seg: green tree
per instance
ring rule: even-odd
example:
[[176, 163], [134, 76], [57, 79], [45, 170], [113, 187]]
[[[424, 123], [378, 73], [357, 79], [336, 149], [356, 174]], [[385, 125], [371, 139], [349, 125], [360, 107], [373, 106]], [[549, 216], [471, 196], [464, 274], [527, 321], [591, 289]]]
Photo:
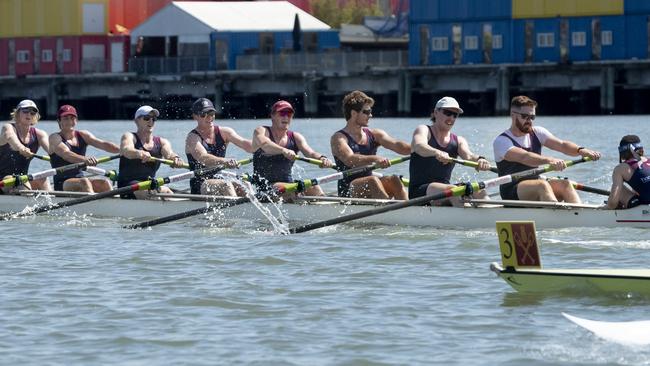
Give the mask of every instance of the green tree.
[[[314, 16], [334, 28], [340, 28], [342, 24], [361, 24], [364, 16], [375, 16], [382, 15], [377, 0], [348, 0], [344, 2], [339, 0], [311, 0], [310, 5]], [[344, 3], [340, 7], [339, 2]]]

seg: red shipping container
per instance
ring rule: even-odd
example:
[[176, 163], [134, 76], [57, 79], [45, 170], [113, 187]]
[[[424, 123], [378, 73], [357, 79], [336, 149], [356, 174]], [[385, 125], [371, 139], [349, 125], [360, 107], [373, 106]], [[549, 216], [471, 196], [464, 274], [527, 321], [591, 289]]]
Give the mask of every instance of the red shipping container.
[[0, 76], [4, 76], [8, 75], [9, 52], [8, 45], [8, 40], [6, 39], [0, 39]]
[[34, 38], [14, 38], [15, 46], [15, 56], [14, 60], [10, 60], [10, 62], [13, 61], [15, 66], [15, 75], [18, 76], [30, 75], [34, 74]]
[[57, 73], [56, 66], [57, 59], [56, 58], [56, 38], [52, 37], [40, 37], [40, 52], [38, 72], [40, 74], [49, 75]]

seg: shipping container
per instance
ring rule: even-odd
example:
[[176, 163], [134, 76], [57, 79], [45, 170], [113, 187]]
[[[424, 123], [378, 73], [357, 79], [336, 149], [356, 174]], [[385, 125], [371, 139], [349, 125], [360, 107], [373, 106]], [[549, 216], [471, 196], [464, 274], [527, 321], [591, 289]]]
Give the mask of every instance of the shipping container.
[[8, 40], [6, 39], [0, 39], [0, 76], [5, 76], [9, 74], [8, 66], [9, 62], [9, 57]]
[[108, 30], [108, 0], [2, 0], [0, 4], [0, 37], [27, 37], [96, 34], [106, 34]]
[[[236, 69], [236, 60], [238, 56], [250, 54], [277, 54], [283, 52], [293, 52], [293, 32], [212, 32], [210, 35], [210, 69]], [[303, 51], [312, 53], [324, 51], [328, 49], [340, 48], [340, 44], [337, 30], [328, 30], [324, 31], [302, 32], [300, 44]]]
[[650, 17], [647, 15], [627, 15], [625, 21], [625, 34], [634, 36], [627, 37], [623, 34], [612, 34], [612, 44], [624, 47], [626, 51], [625, 56], [628, 59], [646, 59], [650, 57], [649, 52], [650, 46], [649, 42], [650, 22]]
[[126, 36], [74, 36], [52, 37], [28, 37], [9, 39], [0, 39], [0, 52], [6, 57], [0, 60], [0, 75], [13, 75], [17, 76], [38, 75], [76, 74], [85, 73], [124, 72], [130, 51], [130, 38]]
[[130, 30], [134, 28], [155, 13], [170, 3], [173, 0], [109, 0], [109, 29], [112, 34], [128, 34]]
[[512, 18], [516, 19], [533, 18], [572, 17], [584, 16], [615, 15], [622, 15], [624, 11], [624, 0], [522, 0], [512, 0]]
[[458, 0], [454, 1], [444, 0], [411, 0], [409, 14], [411, 22], [419, 23], [423, 23], [439, 21], [459, 21], [482, 20], [509, 19], [512, 14], [511, 0]]
[[624, 13], [633, 15], [636, 14], [650, 14], [650, 1], [646, 0], [624, 0]]

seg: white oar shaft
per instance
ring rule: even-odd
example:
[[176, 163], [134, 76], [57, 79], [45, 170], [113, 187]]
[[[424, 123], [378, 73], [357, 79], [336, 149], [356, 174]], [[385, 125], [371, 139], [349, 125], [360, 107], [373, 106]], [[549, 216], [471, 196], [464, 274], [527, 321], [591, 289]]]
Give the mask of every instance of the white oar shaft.
[[172, 183], [180, 181], [194, 177], [194, 171], [188, 171], [190, 172], [186, 172], [175, 175], [172, 175], [168, 177], [169, 181], [169, 183]]
[[57, 171], [56, 169], [50, 169], [44, 171], [32, 174], [33, 180], [45, 178], [56, 175]]
[[103, 175], [107, 173], [107, 171], [103, 169], [95, 167], [96, 166], [87, 166], [85, 170], [90, 173], [96, 175]]

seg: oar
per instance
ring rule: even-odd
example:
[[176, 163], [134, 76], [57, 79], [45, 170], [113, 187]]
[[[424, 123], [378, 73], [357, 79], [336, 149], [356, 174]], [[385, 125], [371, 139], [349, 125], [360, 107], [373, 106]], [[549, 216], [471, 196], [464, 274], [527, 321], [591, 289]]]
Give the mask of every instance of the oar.
[[[87, 162], [82, 162], [78, 163], [75, 163], [51, 169], [36, 173], [7, 178], [1, 181], [0, 182], [0, 188], [5, 187], [13, 187], [13, 186], [37, 179], [41, 179], [63, 173], [68, 171], [81, 169], [87, 166]], [[97, 159], [97, 163], [109, 162], [107, 161], [113, 160], [120, 157], [120, 155], [114, 155], [110, 156], [104, 157]]]
[[[451, 160], [456, 163], [462, 165], [469, 167], [476, 168], [478, 168], [479, 163], [472, 161], [470, 161], [459, 158], [452, 158]], [[498, 169], [494, 166], [490, 166], [489, 170], [495, 173], [498, 173]]]
[[[153, 157], [151, 157], [150, 160], [159, 162], [170, 166], [174, 163], [172, 160]], [[253, 160], [253, 158], [247, 158], [238, 161], [236, 162], [240, 165], [245, 165], [251, 163]], [[180, 168], [190, 169], [190, 168], [189, 164], [185, 163], [180, 166]], [[219, 168], [224, 169], [224, 165]]]
[[46, 161], [50, 161], [50, 157], [46, 155], [41, 155], [33, 154], [32, 157], [35, 158]]
[[322, 160], [318, 159], [303, 157], [296, 155], [294, 160], [297, 160], [305, 162], [322, 167], [323, 165], [323, 164]]
[[568, 180], [575, 189], [591, 193], [607, 196], [609, 196], [611, 192], [608, 190], [603, 189], [584, 185], [575, 181], [571, 180], [567, 177], [548, 177], [544, 179], [551, 180]]
[[84, 169], [88, 172], [94, 175], [98, 175], [108, 177], [110, 180], [115, 181], [118, 179], [118, 173], [114, 170], [106, 170], [92, 166], [88, 166]]
[[140, 190], [144, 190], [151, 189], [152, 185], [160, 186], [190, 178], [196, 176], [214, 174], [222, 168], [210, 168], [210, 169], [191, 171], [162, 178], [156, 178], [144, 181], [127, 186], [108, 191], [86, 196], [79, 198], [55, 203], [45, 206], [36, 207], [28, 212], [13, 214], [8, 214], [2, 215], [2, 219], [8, 220], [14, 218], [51, 211], [57, 209], [76, 205], [92, 201], [98, 200], [103, 198], [126, 193], [131, 193]]
[[[553, 170], [551, 165], [544, 166], [480, 182], [469, 182], [465, 185], [450, 188], [438, 193], [395, 203], [377, 208], [314, 223], [293, 228], [288, 231], [291, 233], [301, 233], [333, 225], [392, 211], [407, 207], [418, 205], [455, 196], [461, 196], [472, 192], [513, 182], [517, 182], [523, 179], [534, 176]], [[591, 160], [588, 158], [583, 158], [571, 161], [565, 161], [567, 167], [586, 161]]]
[[[371, 165], [358, 167], [332, 174], [319, 178], [302, 180], [293, 183], [285, 184], [278, 189], [278, 193], [293, 192], [301, 192], [313, 186], [336, 180], [339, 180], [354, 175], [371, 171], [381, 167], [377, 164], [373, 164]], [[393, 165], [409, 160], [411, 156], [403, 156], [390, 160], [390, 164]]]
[[[251, 200], [247, 197], [240, 198], [215, 205], [203, 207], [147, 221], [125, 226], [125, 228], [145, 228], [181, 219], [206, 213], [214, 209], [221, 209], [238, 205], [249, 202]], [[349, 170], [331, 174], [323, 177], [305, 180], [293, 183], [286, 184], [277, 190], [278, 193], [293, 192], [303, 190], [312, 186], [330, 181], [341, 179], [348, 176], [380, 168], [378, 165], [369, 165], [367, 166], [357, 167]], [[395, 164], [408, 160], [411, 156], [397, 158], [390, 161]]]

